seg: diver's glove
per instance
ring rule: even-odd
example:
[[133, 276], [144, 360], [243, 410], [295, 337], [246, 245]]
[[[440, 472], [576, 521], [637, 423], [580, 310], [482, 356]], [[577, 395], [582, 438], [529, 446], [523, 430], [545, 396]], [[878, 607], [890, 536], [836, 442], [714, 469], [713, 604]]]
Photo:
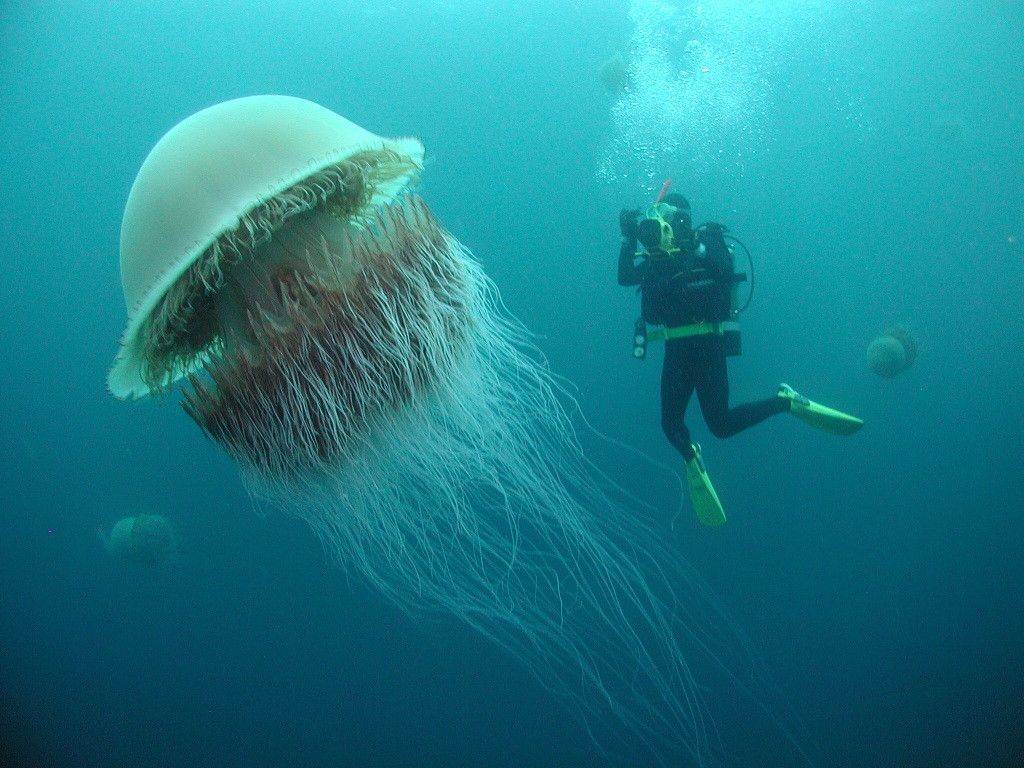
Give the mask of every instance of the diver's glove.
[[623, 238], [630, 241], [635, 241], [637, 237], [637, 222], [640, 212], [635, 209], [624, 209], [620, 211], [619, 218], [620, 228]]

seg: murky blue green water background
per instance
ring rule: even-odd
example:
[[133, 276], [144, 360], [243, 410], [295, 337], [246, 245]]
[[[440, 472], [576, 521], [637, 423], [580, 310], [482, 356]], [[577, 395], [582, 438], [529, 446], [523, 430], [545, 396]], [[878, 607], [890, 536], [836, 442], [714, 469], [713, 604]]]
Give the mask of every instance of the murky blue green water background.
[[[0, 755], [16, 766], [586, 765], [597, 761], [584, 731], [516, 663], [457, 625], [412, 623], [333, 569], [305, 527], [250, 502], [229, 462], [179, 411], [176, 396], [125, 405], [107, 395], [104, 380], [125, 320], [116, 255], [121, 211], [136, 170], [155, 140], [174, 123], [208, 104], [258, 92], [309, 97], [380, 134], [421, 136], [430, 158], [420, 190], [444, 223], [475, 252], [557, 371], [570, 378], [593, 425], [664, 463], [677, 461], [658, 429], [658, 354], [640, 364], [629, 356], [636, 297], [615, 284], [618, 208], [643, 205], [667, 175], [693, 202], [696, 219], [722, 219], [753, 249], [758, 293], [744, 320], [744, 354], [732, 367], [736, 397], [762, 396], [781, 380], [866, 418], [862, 433], [842, 442], [781, 418], [727, 442], [714, 441], [691, 410], [691, 421], [732, 522], [722, 531], [703, 530], [685, 514], [670, 525], [675, 499], [664, 476], [638, 477], [633, 461], [609, 467], [626, 485], [655, 487], [674, 546], [699, 569], [742, 629], [818, 764], [848, 766], [1007, 766], [1020, 764], [1024, 673], [1021, 290], [1024, 286], [1023, 11], [1007, 2], [640, 2], [565, 3], [313, 2], [45, 3], [0, 3], [0, 248], [5, 266], [0, 286]], [[110, 561], [95, 534], [120, 516], [159, 513], [178, 523], [184, 543], [176, 562], [158, 571], [129, 571]], [[668, 46], [673, 87], [659, 100], [656, 71], [642, 98], [620, 103], [601, 86], [599, 70], [617, 51], [631, 56], [643, 45]], [[874, 377], [863, 362], [866, 343], [892, 323], [907, 326], [922, 348], [916, 367], [891, 382]], [[764, 765], [756, 742], [739, 730], [730, 745], [737, 765]], [[695, 49], [712, 64], [681, 85], [677, 70], [693, 66]]]

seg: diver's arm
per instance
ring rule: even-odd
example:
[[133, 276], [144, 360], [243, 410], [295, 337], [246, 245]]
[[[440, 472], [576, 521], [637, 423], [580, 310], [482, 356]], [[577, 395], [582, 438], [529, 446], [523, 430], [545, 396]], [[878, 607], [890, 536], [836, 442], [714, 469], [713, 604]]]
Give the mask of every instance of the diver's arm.
[[620, 212], [620, 227], [623, 238], [618, 261], [618, 283], [622, 286], [632, 286], [639, 285], [642, 280], [642, 269], [636, 263], [636, 247], [637, 243], [636, 228], [636, 218], [639, 212], [625, 209]]
[[638, 285], [642, 282], [642, 266], [636, 264], [636, 242], [624, 239], [620, 251], [618, 266], [618, 284], [626, 287]]

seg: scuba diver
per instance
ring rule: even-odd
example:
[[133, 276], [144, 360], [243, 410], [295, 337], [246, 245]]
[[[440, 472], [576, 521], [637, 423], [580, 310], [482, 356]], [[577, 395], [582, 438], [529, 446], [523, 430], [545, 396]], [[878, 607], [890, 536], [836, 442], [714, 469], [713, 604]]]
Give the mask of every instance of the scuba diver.
[[863, 424], [861, 420], [809, 400], [784, 383], [772, 398], [730, 407], [727, 358], [740, 354], [738, 287], [748, 276], [736, 272], [730, 242], [746, 250], [721, 224], [710, 222], [693, 229], [689, 202], [680, 194], [667, 194], [670, 182], [666, 181], [654, 204], [645, 211], [623, 210], [620, 214], [620, 227], [623, 238], [618, 265], [618, 283], [623, 286], [640, 286], [641, 312], [634, 338], [634, 357], [644, 358], [648, 341], [664, 340], [665, 352], [661, 380], [661, 424], [666, 437], [684, 458], [691, 501], [699, 520], [706, 525], [720, 525], [726, 521], [724, 510], [706, 470], [699, 445], [692, 441], [684, 419], [692, 393], [696, 392], [704, 419], [713, 436], [727, 438], [785, 411], [820, 429], [842, 435], [854, 434]]

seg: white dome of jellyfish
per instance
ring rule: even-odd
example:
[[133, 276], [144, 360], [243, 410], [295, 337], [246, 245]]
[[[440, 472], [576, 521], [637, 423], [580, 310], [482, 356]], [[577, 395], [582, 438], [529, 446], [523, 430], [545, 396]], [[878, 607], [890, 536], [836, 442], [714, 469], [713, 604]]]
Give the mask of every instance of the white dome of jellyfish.
[[578, 445], [560, 392], [520, 324], [504, 312], [495, 288], [472, 255], [438, 223], [423, 200], [408, 191], [423, 165], [423, 148], [416, 139], [384, 140], [310, 101], [263, 95], [215, 105], [183, 121], [160, 140], [142, 166], [125, 207], [120, 262], [130, 321], [108, 385], [121, 398], [163, 392], [185, 378], [184, 411], [234, 459], [249, 490], [308, 522], [332, 557], [409, 613], [453, 616], [517, 655], [546, 687], [569, 700], [601, 746], [646, 761], [712, 763], [717, 748], [697, 679], [717, 663], [714, 609], [642, 515], [586, 458]]
[[160, 515], [141, 514], [120, 519], [114, 524], [109, 532], [100, 531], [100, 536], [108, 553], [118, 561], [135, 566], [154, 567], [167, 563], [178, 549], [178, 536], [174, 525], [166, 518]]

